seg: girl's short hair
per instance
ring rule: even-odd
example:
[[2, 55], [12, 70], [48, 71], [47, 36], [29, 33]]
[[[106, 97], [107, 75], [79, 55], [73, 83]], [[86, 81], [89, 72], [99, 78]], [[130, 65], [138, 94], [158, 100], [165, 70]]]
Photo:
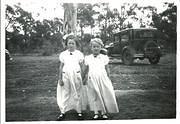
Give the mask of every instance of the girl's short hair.
[[100, 44], [98, 45], [101, 45], [101, 47], [104, 46], [104, 45], [101, 39], [99, 38], [93, 38], [92, 40], [91, 38], [90, 45], [91, 47], [93, 42]]
[[67, 47], [68, 41], [69, 39], [73, 39], [75, 42], [77, 47], [78, 45], [79, 47], [79, 43], [78, 40], [75, 35], [71, 34], [72, 35], [68, 35], [65, 40], [65, 44]]

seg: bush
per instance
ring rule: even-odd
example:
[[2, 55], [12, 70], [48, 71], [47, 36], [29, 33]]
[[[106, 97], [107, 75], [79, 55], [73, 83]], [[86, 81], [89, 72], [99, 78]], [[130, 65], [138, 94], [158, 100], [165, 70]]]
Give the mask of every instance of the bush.
[[53, 54], [54, 52], [54, 48], [50, 41], [48, 40], [47, 40], [43, 42], [42, 51], [42, 55], [45, 56], [49, 56]]

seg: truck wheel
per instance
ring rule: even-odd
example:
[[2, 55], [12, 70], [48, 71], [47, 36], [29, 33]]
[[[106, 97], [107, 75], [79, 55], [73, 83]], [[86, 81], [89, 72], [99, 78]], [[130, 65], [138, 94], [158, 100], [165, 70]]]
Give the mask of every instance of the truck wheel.
[[122, 60], [125, 65], [131, 65], [133, 62], [133, 56], [131, 52], [129, 51], [131, 50], [125, 50], [123, 53]]
[[145, 43], [144, 48], [145, 48], [158, 47], [157, 43], [154, 41], [149, 41]]
[[153, 64], [157, 64], [159, 62], [160, 58], [160, 56], [156, 54], [152, 55], [152, 56], [148, 58], [150, 63]]

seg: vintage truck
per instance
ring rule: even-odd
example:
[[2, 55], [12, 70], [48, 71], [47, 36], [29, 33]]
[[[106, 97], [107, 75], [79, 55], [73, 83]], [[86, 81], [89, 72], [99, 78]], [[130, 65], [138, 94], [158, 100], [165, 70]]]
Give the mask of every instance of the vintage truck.
[[131, 65], [133, 63], [134, 59], [138, 59], [142, 60], [146, 58], [148, 59], [151, 64], [156, 64], [159, 62], [160, 58], [164, 53], [162, 53], [162, 45], [160, 42], [160, 38], [157, 36], [160, 34], [157, 30], [156, 28], [129, 28], [131, 29], [126, 29], [116, 33], [113, 36], [113, 40], [110, 44], [106, 46], [108, 56], [113, 57], [119, 57], [121, 58], [123, 63], [127, 65]]

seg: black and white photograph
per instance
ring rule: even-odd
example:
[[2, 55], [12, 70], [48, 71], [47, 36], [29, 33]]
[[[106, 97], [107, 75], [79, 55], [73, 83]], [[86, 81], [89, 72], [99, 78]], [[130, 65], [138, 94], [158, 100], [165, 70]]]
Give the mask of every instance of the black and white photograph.
[[178, 91], [178, 72], [177, 68], [178, 48], [178, 5], [180, 0], [98, 0], [96, 1], [80, 0], [4, 0], [1, 3], [1, 110], [1, 123], [9, 123], [19, 122], [23, 123], [30, 122], [74, 123], [82, 123], [86, 122], [91, 123], [106, 123], [126, 121], [139, 120], [156, 122], [157, 120], [165, 122], [177, 122], [179, 116], [180, 118]]

